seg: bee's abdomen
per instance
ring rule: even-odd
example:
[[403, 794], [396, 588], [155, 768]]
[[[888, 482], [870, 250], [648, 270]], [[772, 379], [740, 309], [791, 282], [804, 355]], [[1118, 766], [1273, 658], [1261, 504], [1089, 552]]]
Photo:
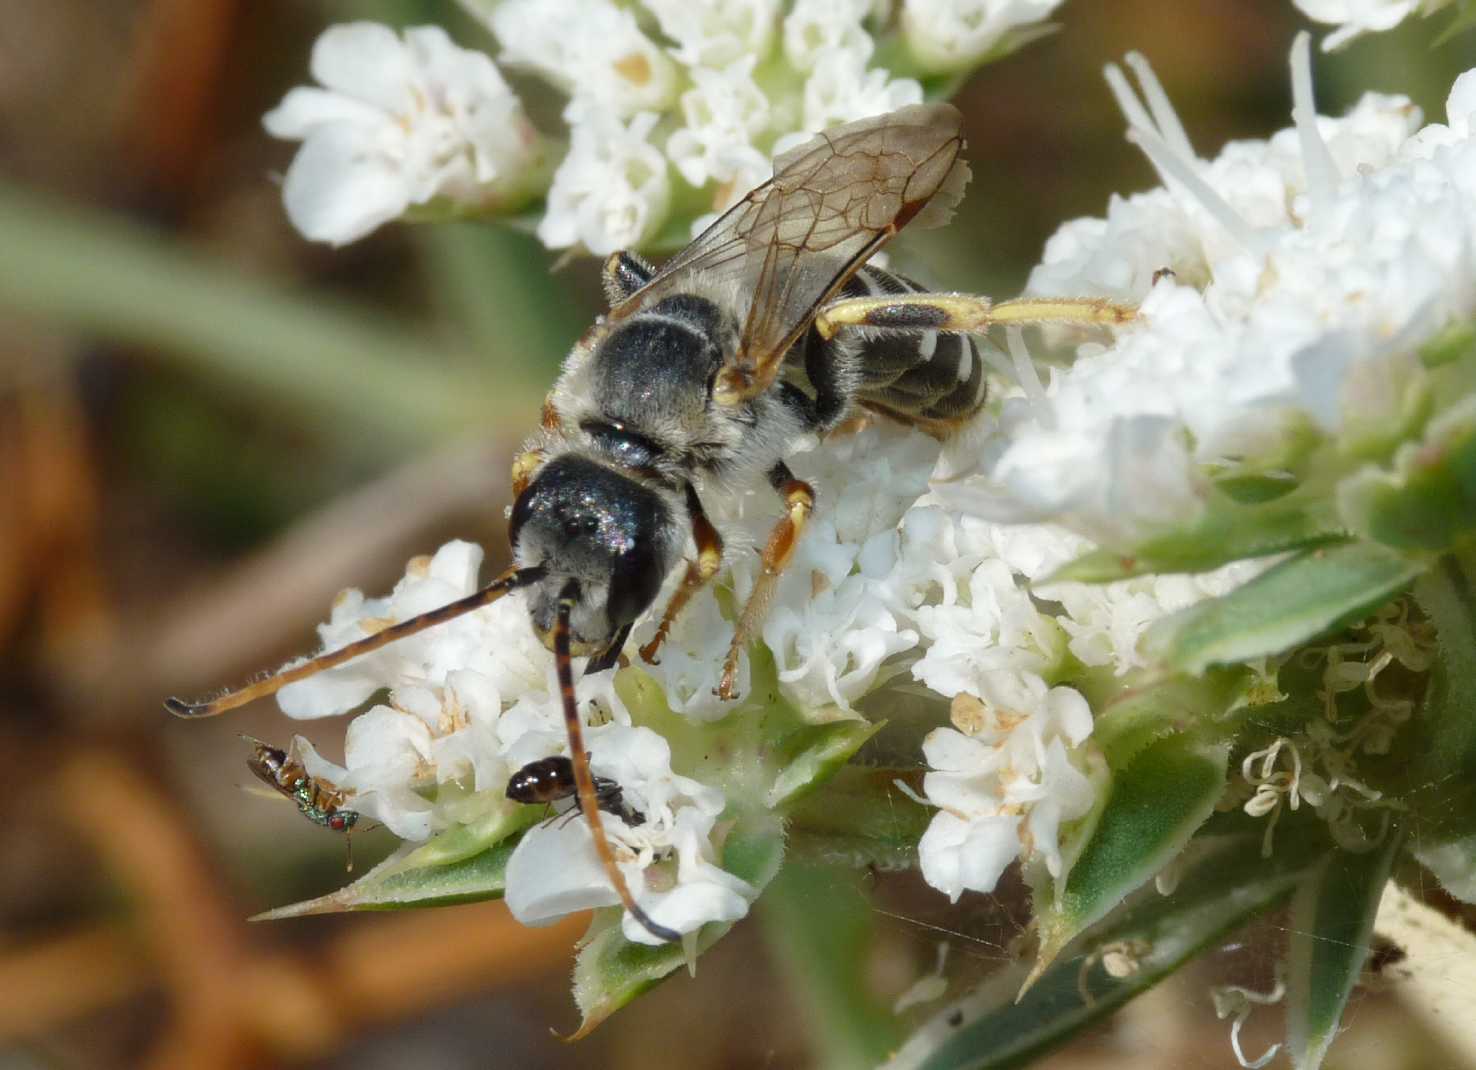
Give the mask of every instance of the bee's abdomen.
[[[913, 332], [890, 332], [873, 335], [855, 344], [854, 369], [858, 376], [858, 399], [865, 405], [906, 422], [949, 426], [962, 423], [977, 412], [985, 400], [986, 382], [977, 340], [970, 336], [928, 330]], [[897, 293], [927, 292], [927, 288], [901, 276], [870, 266], [864, 266], [847, 283], [840, 296], [853, 297]]]

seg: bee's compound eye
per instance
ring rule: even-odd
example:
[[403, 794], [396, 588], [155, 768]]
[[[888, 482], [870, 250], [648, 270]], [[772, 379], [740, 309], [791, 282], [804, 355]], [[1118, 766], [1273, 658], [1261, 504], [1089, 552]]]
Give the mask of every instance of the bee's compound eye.
[[340, 832], [346, 831], [350, 824], [346, 817], [343, 814], [339, 813], [331, 816], [329, 820], [329, 826], [331, 830]]

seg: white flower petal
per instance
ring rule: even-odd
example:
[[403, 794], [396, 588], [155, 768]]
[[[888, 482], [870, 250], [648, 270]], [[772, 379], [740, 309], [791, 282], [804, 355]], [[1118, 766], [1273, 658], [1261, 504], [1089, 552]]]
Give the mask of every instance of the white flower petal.
[[965, 821], [948, 812], [940, 812], [934, 816], [919, 843], [919, 861], [922, 874], [928, 884], [947, 895], [955, 903], [964, 890], [992, 891], [1004, 871], [1017, 856], [1020, 848], [1017, 817], [997, 816]]
[[[1165, 188], [1110, 202], [1106, 219], [1069, 222], [1050, 242], [1029, 286], [1036, 294], [1098, 294], [1141, 304], [1139, 326], [1123, 331], [1111, 345], [1084, 345], [1067, 370], [1054, 371], [1039, 403], [1003, 407], [996, 441], [981, 449], [981, 474], [946, 488], [951, 504], [999, 520], [1054, 520], [1125, 552], [1156, 533], [1191, 525], [1202, 510], [1209, 470], [1270, 463], [1316, 436], [1379, 434], [1373, 428], [1395, 426], [1406, 399], [1393, 384], [1417, 384], [1422, 371], [1404, 369], [1408, 352], [1452, 318], [1471, 315], [1476, 257], [1476, 191], [1471, 165], [1454, 162], [1473, 153], [1458, 120], [1412, 137], [1419, 113], [1401, 98], [1369, 95], [1343, 119], [1309, 117], [1264, 141], [1231, 143], [1209, 163], [1193, 157], [1170, 107], [1141, 61], [1136, 63], [1155, 111], [1137, 103], [1119, 71], [1111, 75], [1137, 139], [1167, 178]], [[1109, 656], [1107, 647], [1073, 643], [1073, 650], [1094, 664]], [[1171, 268], [1177, 278], [1153, 283], [1162, 268]]]
[[619, 895], [609, 883], [594, 847], [587, 825], [580, 818], [567, 822], [560, 819], [533, 826], [515, 848], [507, 866], [505, 900], [514, 917], [526, 925], [550, 925], [570, 913], [619, 903]]
[[523, 197], [536, 179], [543, 153], [542, 140], [523, 114], [520, 104], [487, 56], [457, 47], [439, 26], [410, 28], [401, 37], [385, 26], [363, 22], [329, 27], [315, 44], [311, 69], [325, 89], [294, 89], [262, 121], [273, 136], [305, 141], [287, 172], [283, 197], [292, 223], [309, 239], [341, 244], [358, 239], [412, 207], [441, 197], [475, 211]]
[[398, 36], [389, 27], [371, 22], [356, 22], [331, 26], [324, 30], [314, 44], [310, 64], [312, 76], [327, 89], [366, 102], [386, 112], [404, 108], [408, 97], [407, 87], [415, 80], [417, 74]]
[[974, 65], [1007, 40], [1009, 34], [1049, 16], [1062, 0], [903, 0], [901, 16], [902, 27], [911, 50], [922, 63], [937, 71], [961, 69]]
[[411, 200], [402, 174], [376, 144], [367, 140], [358, 128], [334, 124], [318, 128], [309, 135], [290, 165], [284, 183], [283, 194], [288, 216], [294, 227], [308, 239], [338, 245], [355, 241], [403, 213]]
[[487, 21], [503, 48], [500, 58], [504, 63], [530, 68], [578, 100], [592, 101], [618, 118], [626, 118], [642, 111], [659, 110], [668, 104], [677, 84], [673, 63], [640, 29], [633, 12], [620, 8], [606, 0], [505, 0], [493, 9]]

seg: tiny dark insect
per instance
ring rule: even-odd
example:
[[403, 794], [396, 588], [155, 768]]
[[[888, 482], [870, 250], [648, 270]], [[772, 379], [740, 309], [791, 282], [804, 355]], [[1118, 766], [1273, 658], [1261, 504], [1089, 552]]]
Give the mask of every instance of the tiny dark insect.
[[[210, 717], [524, 589], [533, 628], [554, 652], [576, 793], [608, 879], [631, 915], [661, 941], [680, 935], [652, 921], [631, 894], [603, 830], [597, 786], [588, 766], [570, 658], [589, 654], [586, 674], [615, 666], [637, 621], [651, 610], [667, 576], [685, 563], [685, 575], [639, 655], [652, 663], [683, 608], [721, 569], [725, 543], [704, 510], [702, 497], [748, 479], [767, 478], [784, 509], [761, 552], [763, 568], [735, 624], [716, 694], [736, 699], [740, 658], [755, 635], [814, 508], [815, 490], [784, 463], [800, 442], [829, 434], [869, 411], [944, 437], [968, 423], [986, 400], [985, 365], [973, 337], [997, 324], [1064, 323], [1108, 326], [1130, 322], [1136, 311], [1101, 299], [1036, 298], [1001, 302], [963, 293], [931, 293], [911, 280], [866, 262], [906, 225], [933, 227], [946, 223], [969, 178], [958, 110], [933, 102], [838, 126], [774, 159], [774, 177], [749, 193], [660, 269], [629, 252], [608, 258], [603, 279], [611, 308], [577, 341], [544, 405], [541, 428], [512, 463], [514, 502], [509, 530], [514, 567], [472, 594], [208, 702], [165, 702], [180, 717]], [[684, 562], [689, 534], [697, 554]]]
[[[572, 759], [565, 756], [553, 756], [528, 763], [515, 772], [509, 780], [506, 790], [506, 798], [525, 804], [549, 804], [577, 796], [577, 786]], [[624, 801], [623, 789], [613, 779], [592, 775], [599, 810], [621, 818], [629, 826], [635, 827], [645, 823], [645, 816]]]
[[252, 754], [247, 760], [248, 768], [263, 782], [279, 794], [295, 803], [300, 813], [315, 824], [344, 834], [349, 849], [347, 868], [352, 871], [352, 851], [350, 834], [360, 817], [358, 812], [343, 808], [346, 794], [326, 780], [310, 776], [298, 756], [295, 738], [290, 753], [249, 735], [242, 734], [241, 738], [252, 745]]

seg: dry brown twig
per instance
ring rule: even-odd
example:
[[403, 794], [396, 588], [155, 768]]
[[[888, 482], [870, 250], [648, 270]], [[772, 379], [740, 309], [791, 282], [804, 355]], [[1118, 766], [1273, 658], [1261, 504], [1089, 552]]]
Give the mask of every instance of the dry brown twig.
[[414, 460], [312, 514], [266, 547], [208, 584], [178, 596], [133, 631], [130, 644], [96, 652], [71, 678], [75, 705], [94, 726], [135, 722], [143, 709], [153, 715], [164, 695], [206, 690], [285, 655], [306, 623], [322, 619], [335, 594], [431, 548], [425, 542], [451, 518], [476, 513], [488, 517], [486, 531], [497, 530], [509, 499], [507, 470], [514, 443], [502, 436], [464, 441]]
[[[363, 919], [311, 955], [281, 950], [264, 929], [249, 928], [178, 808], [142, 774], [115, 752], [90, 750], [65, 761], [55, 780], [58, 809], [92, 846], [136, 903], [136, 942], [106, 930], [89, 929], [0, 958], [0, 978], [23, 978], [29, 1001], [0, 1017], [0, 1036], [31, 1035], [161, 982], [175, 1006], [172, 1024], [155, 1049], [151, 1065], [159, 1067], [247, 1066], [262, 1050], [291, 1061], [322, 1058], [364, 1027], [402, 1019], [475, 990], [516, 986], [566, 967], [581, 926], [577, 921], [534, 931], [516, 924], [500, 903]], [[61, 970], [90, 977], [79, 986]]]

